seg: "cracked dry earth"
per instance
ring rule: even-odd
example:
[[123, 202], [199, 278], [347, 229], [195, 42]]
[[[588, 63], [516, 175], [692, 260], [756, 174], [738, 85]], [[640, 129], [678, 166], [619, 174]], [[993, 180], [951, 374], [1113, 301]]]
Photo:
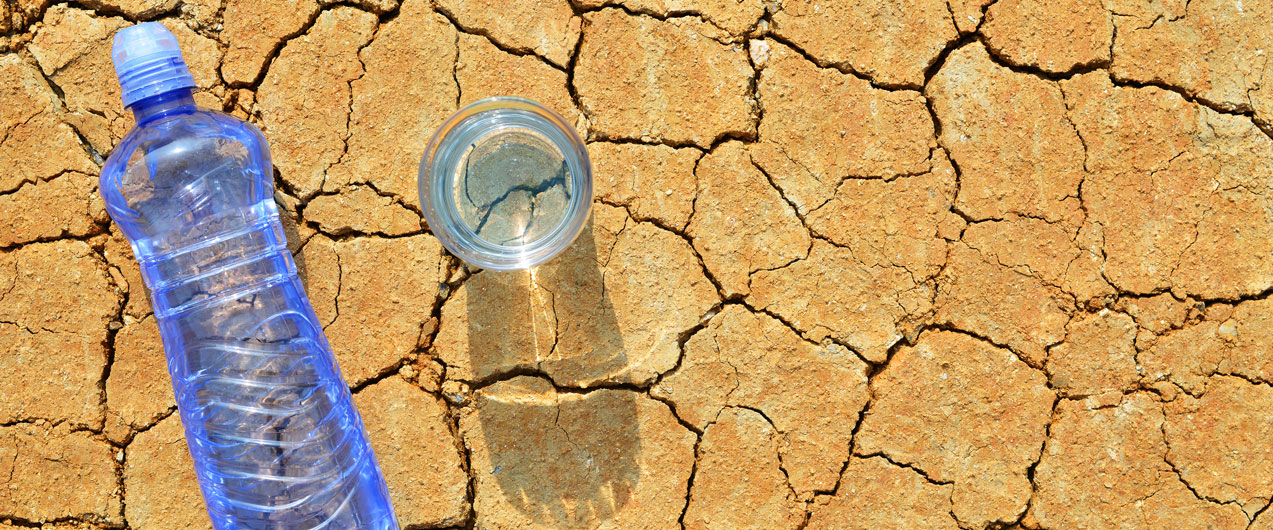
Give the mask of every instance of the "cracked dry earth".
[[[272, 143], [279, 202], [303, 278], [366, 422], [404, 528], [559, 529], [1273, 529], [1273, 74], [1267, 67], [1273, 6], [1268, 0], [916, 0], [543, 0], [503, 2], [484, 0], [83, 0], [2, 0], [0, 9], [0, 454], [0, 529], [195, 529], [208, 527], [177, 417], [154, 316], [129, 247], [105, 214], [95, 181], [104, 158], [129, 128], [107, 53], [112, 32], [137, 21], [157, 19], [177, 34], [199, 86], [196, 100], [260, 125]], [[458, 106], [499, 93], [531, 97], [563, 112], [589, 141], [598, 186], [591, 224], [568, 253], [530, 273], [474, 272], [447, 254], [422, 223], [414, 186], [416, 163], [432, 130]]]

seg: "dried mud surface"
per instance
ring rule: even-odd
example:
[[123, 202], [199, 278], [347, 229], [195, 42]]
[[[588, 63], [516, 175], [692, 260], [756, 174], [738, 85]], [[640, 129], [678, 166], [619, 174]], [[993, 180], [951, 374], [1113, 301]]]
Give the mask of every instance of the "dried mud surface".
[[[182, 41], [202, 104], [250, 120], [272, 140], [279, 204], [302, 277], [364, 417], [404, 529], [1273, 529], [1273, 81], [1268, 65], [1273, 3], [1208, 0], [842, 0], [542, 0], [507, 2], [480, 0], [0, 0], [0, 357], [0, 529], [208, 529], [168, 381], [155, 318], [128, 244], [109, 221], [95, 183], [103, 161], [130, 126], [108, 58], [112, 32], [138, 21], [161, 21]], [[435, 127], [460, 105], [500, 93], [531, 97], [557, 109], [587, 138], [597, 173], [592, 222], [566, 254], [531, 272], [500, 274], [469, 269], [447, 254], [421, 219], [414, 183], [417, 158]]]

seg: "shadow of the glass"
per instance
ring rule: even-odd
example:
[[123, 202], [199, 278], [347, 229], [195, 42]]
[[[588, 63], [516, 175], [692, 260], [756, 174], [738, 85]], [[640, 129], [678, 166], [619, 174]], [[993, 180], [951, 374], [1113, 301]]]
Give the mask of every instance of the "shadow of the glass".
[[480, 379], [510, 373], [551, 374], [557, 387], [545, 377], [515, 378], [485, 388], [477, 397], [482, 437], [491, 458], [491, 471], [507, 502], [534, 524], [552, 528], [590, 528], [613, 518], [628, 503], [639, 479], [639, 443], [636, 395], [625, 391], [586, 391], [576, 389], [616, 379], [627, 367], [627, 357], [614, 310], [607, 295], [591, 223], [564, 254], [533, 270], [499, 273], [485, 270], [478, 275], [496, 275], [471, 284], [467, 298], [468, 352], [474, 374]]

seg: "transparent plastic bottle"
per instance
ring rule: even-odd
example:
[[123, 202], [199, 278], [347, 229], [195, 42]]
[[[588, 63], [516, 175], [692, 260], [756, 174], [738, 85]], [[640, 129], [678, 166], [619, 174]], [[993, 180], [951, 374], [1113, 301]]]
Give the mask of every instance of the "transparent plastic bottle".
[[110, 215], [129, 239], [149, 287], [188, 444], [211, 519], [216, 529], [398, 529], [384, 481], [327, 341], [298, 278], [273, 199], [272, 168], [267, 143], [258, 129], [231, 116], [196, 107], [192, 95], [194, 84], [172, 34], [156, 22], [123, 28], [114, 39], [113, 57], [123, 90], [124, 105], [134, 112], [137, 124], [112, 152], [99, 182]]

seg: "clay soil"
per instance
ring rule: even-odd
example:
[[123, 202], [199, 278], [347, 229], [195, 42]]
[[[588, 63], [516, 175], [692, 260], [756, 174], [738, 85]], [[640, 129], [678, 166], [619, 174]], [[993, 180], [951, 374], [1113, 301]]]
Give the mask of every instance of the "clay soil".
[[[404, 529], [1273, 529], [1273, 160], [1273, 4], [1265, 0], [401, 0], [83, 0], [0, 0], [0, 490], [0, 529], [209, 529], [183, 436], [148, 295], [127, 243], [106, 215], [96, 182], [104, 159], [131, 126], [108, 58], [111, 35], [135, 21], [161, 21], [177, 35], [198, 85], [196, 100], [259, 125], [272, 144], [278, 202], [301, 274], [370, 433]], [[502, 274], [466, 268], [443, 249], [422, 220], [415, 192], [416, 163], [433, 129], [460, 106], [493, 95], [521, 95], [558, 109], [589, 142], [597, 190], [590, 225], [566, 254], [531, 272]]]

